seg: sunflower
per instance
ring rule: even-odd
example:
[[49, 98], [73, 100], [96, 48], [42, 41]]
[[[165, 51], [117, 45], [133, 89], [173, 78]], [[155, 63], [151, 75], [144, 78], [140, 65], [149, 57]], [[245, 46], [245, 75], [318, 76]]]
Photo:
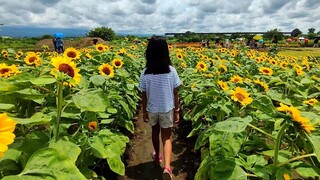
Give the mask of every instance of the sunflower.
[[243, 78], [238, 75], [236, 75], [232, 77], [230, 81], [234, 83], [241, 83], [242, 85], [243, 81]]
[[65, 56], [63, 57], [70, 58], [72, 60], [76, 60], [80, 58], [80, 52], [74, 48], [72, 47], [70, 47], [66, 49], [63, 54]]
[[221, 89], [225, 91], [227, 91], [229, 88], [226, 82], [224, 82], [220, 80], [219, 79], [218, 83]]
[[124, 64], [122, 60], [118, 58], [117, 58], [113, 60], [112, 63], [115, 68], [121, 68], [123, 64]]
[[80, 81], [81, 80], [81, 76], [79, 73], [80, 69], [76, 68], [76, 64], [69, 58], [61, 57], [63, 56], [57, 56], [59, 57], [55, 57], [51, 58], [51, 64], [55, 67], [51, 70], [50, 74], [51, 74], [57, 78], [58, 78], [59, 74], [59, 73], [63, 73], [67, 75], [71, 78], [72, 78], [68, 85], [71, 86], [71, 85], [73, 86], [77, 85]]
[[269, 68], [265, 67], [260, 67], [259, 70], [262, 74], [270, 76], [273, 74], [273, 70]]
[[303, 101], [303, 103], [308, 104], [312, 106], [313, 106], [318, 103], [318, 100], [313, 98], [313, 99]]
[[100, 53], [105, 51], [105, 45], [100, 43], [95, 45], [96, 50], [100, 52]]
[[265, 83], [259, 80], [259, 79], [255, 79], [257, 80], [254, 80], [254, 83], [259, 85], [264, 88], [265, 91], [268, 91], [269, 90], [269, 86]]
[[2, 55], [8, 54], [8, 51], [5, 49], [4, 48], [1, 52]]
[[24, 61], [25, 61], [27, 65], [33, 65], [38, 66], [42, 64], [42, 60], [41, 59], [36, 53], [32, 52], [27, 52], [26, 54], [26, 58], [25, 56]]
[[196, 70], [201, 70], [199, 71], [206, 72], [207, 70], [207, 66], [203, 61], [199, 61], [196, 66]]
[[183, 55], [181, 53], [177, 53], [176, 56], [178, 60], [182, 60], [183, 59]]
[[108, 64], [104, 63], [105, 64], [102, 64], [99, 68], [100, 75], [106, 75], [111, 78], [114, 77], [114, 70], [112, 66]]
[[290, 178], [289, 174], [283, 174], [283, 179], [286, 180], [290, 180]]
[[283, 62], [280, 63], [280, 67], [283, 69], [285, 69], [286, 68], [288, 63], [283, 61]]
[[255, 57], [255, 61], [256, 63], [260, 63], [261, 62], [261, 58], [259, 57]]
[[184, 62], [181, 62], [180, 65], [182, 68], [186, 68], [187, 66], [188, 65]]
[[250, 104], [253, 100], [249, 95], [246, 90], [239, 87], [236, 87], [235, 90], [231, 90], [230, 92], [231, 96], [231, 100], [232, 99], [237, 102], [237, 101], [241, 103], [241, 104], [245, 106], [246, 105]]
[[122, 48], [117, 52], [118, 55], [122, 55], [121, 56], [126, 54], [126, 49]]
[[97, 128], [97, 122], [96, 121], [92, 121], [88, 123], [88, 129], [91, 131], [95, 131]]
[[269, 59], [269, 63], [273, 65], [278, 65], [278, 61], [274, 59]]
[[4, 63], [3, 63], [1, 64], [0, 65], [0, 77], [2, 77], [7, 78], [17, 74], [21, 72], [19, 71], [17, 66], [13, 64], [14, 65], [8, 66]]
[[0, 158], [2, 157], [7, 150], [8, 149], [8, 145], [12, 144], [14, 140], [15, 136], [15, 134], [13, 133], [15, 129], [16, 123], [13, 119], [9, 118], [6, 113], [2, 113], [1, 115], [0, 113]]
[[303, 74], [304, 72], [302, 68], [297, 68], [295, 69], [298, 76], [304, 75]]

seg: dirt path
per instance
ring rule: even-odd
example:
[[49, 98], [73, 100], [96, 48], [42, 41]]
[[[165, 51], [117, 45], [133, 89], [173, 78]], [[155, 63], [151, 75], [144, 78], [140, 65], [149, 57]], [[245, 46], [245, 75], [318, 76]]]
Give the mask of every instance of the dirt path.
[[[163, 166], [159, 166], [154, 164], [151, 157], [153, 150], [151, 138], [151, 128], [149, 124], [142, 121], [142, 116], [140, 112], [135, 124], [136, 127], [135, 132], [135, 136], [131, 140], [128, 151], [128, 156], [126, 170], [126, 175], [123, 177], [119, 177], [118, 180], [161, 180], [162, 178]], [[182, 121], [177, 127], [173, 129], [173, 151], [171, 165], [173, 172], [175, 180], [179, 180], [194, 179], [194, 176], [199, 165], [200, 158], [198, 153], [193, 152], [193, 147], [194, 143], [190, 143], [190, 140], [185, 138], [187, 134], [182, 131], [187, 129]]]

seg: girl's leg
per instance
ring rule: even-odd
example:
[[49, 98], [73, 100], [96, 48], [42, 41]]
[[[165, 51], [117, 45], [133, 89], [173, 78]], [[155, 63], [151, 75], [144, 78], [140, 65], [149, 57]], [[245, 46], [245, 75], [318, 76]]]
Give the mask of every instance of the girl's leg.
[[159, 150], [160, 146], [159, 148], [160, 144], [159, 139], [160, 127], [158, 122], [156, 125], [152, 126], [152, 141], [155, 153], [156, 153], [155, 157], [158, 158], [159, 156]]
[[165, 161], [164, 167], [170, 168], [171, 158], [172, 150], [171, 133], [171, 128], [161, 128], [161, 134], [163, 146], [164, 161]]

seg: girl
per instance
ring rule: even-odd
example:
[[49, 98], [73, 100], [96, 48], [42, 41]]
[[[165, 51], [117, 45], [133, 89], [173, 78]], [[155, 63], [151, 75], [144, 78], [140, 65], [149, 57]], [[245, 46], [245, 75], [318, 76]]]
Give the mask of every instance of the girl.
[[145, 68], [143, 70], [140, 79], [139, 87], [142, 93], [142, 103], [143, 121], [148, 122], [152, 127], [152, 141], [154, 149], [153, 158], [156, 164], [162, 164], [162, 158], [159, 152], [159, 135], [161, 130], [161, 137], [163, 146], [164, 164], [163, 179], [172, 179], [172, 173], [170, 165], [171, 161], [172, 146], [171, 137], [171, 128], [174, 123], [179, 123], [179, 104], [178, 87], [182, 84], [175, 68], [171, 64], [168, 46], [165, 38], [154, 36], [148, 40], [149, 42], [145, 54], [147, 63]]

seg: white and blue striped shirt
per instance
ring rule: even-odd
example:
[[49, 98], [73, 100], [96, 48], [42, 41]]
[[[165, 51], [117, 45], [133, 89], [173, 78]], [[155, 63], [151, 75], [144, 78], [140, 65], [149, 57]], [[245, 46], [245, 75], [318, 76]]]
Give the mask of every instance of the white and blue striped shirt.
[[164, 113], [168, 112], [174, 108], [174, 88], [179, 87], [182, 83], [175, 68], [171, 66], [168, 67], [170, 67], [170, 71], [169, 73], [161, 74], [145, 74], [146, 67], [145, 69], [143, 69], [140, 79], [139, 87], [141, 92], [146, 92], [147, 100], [147, 111], [153, 113]]

